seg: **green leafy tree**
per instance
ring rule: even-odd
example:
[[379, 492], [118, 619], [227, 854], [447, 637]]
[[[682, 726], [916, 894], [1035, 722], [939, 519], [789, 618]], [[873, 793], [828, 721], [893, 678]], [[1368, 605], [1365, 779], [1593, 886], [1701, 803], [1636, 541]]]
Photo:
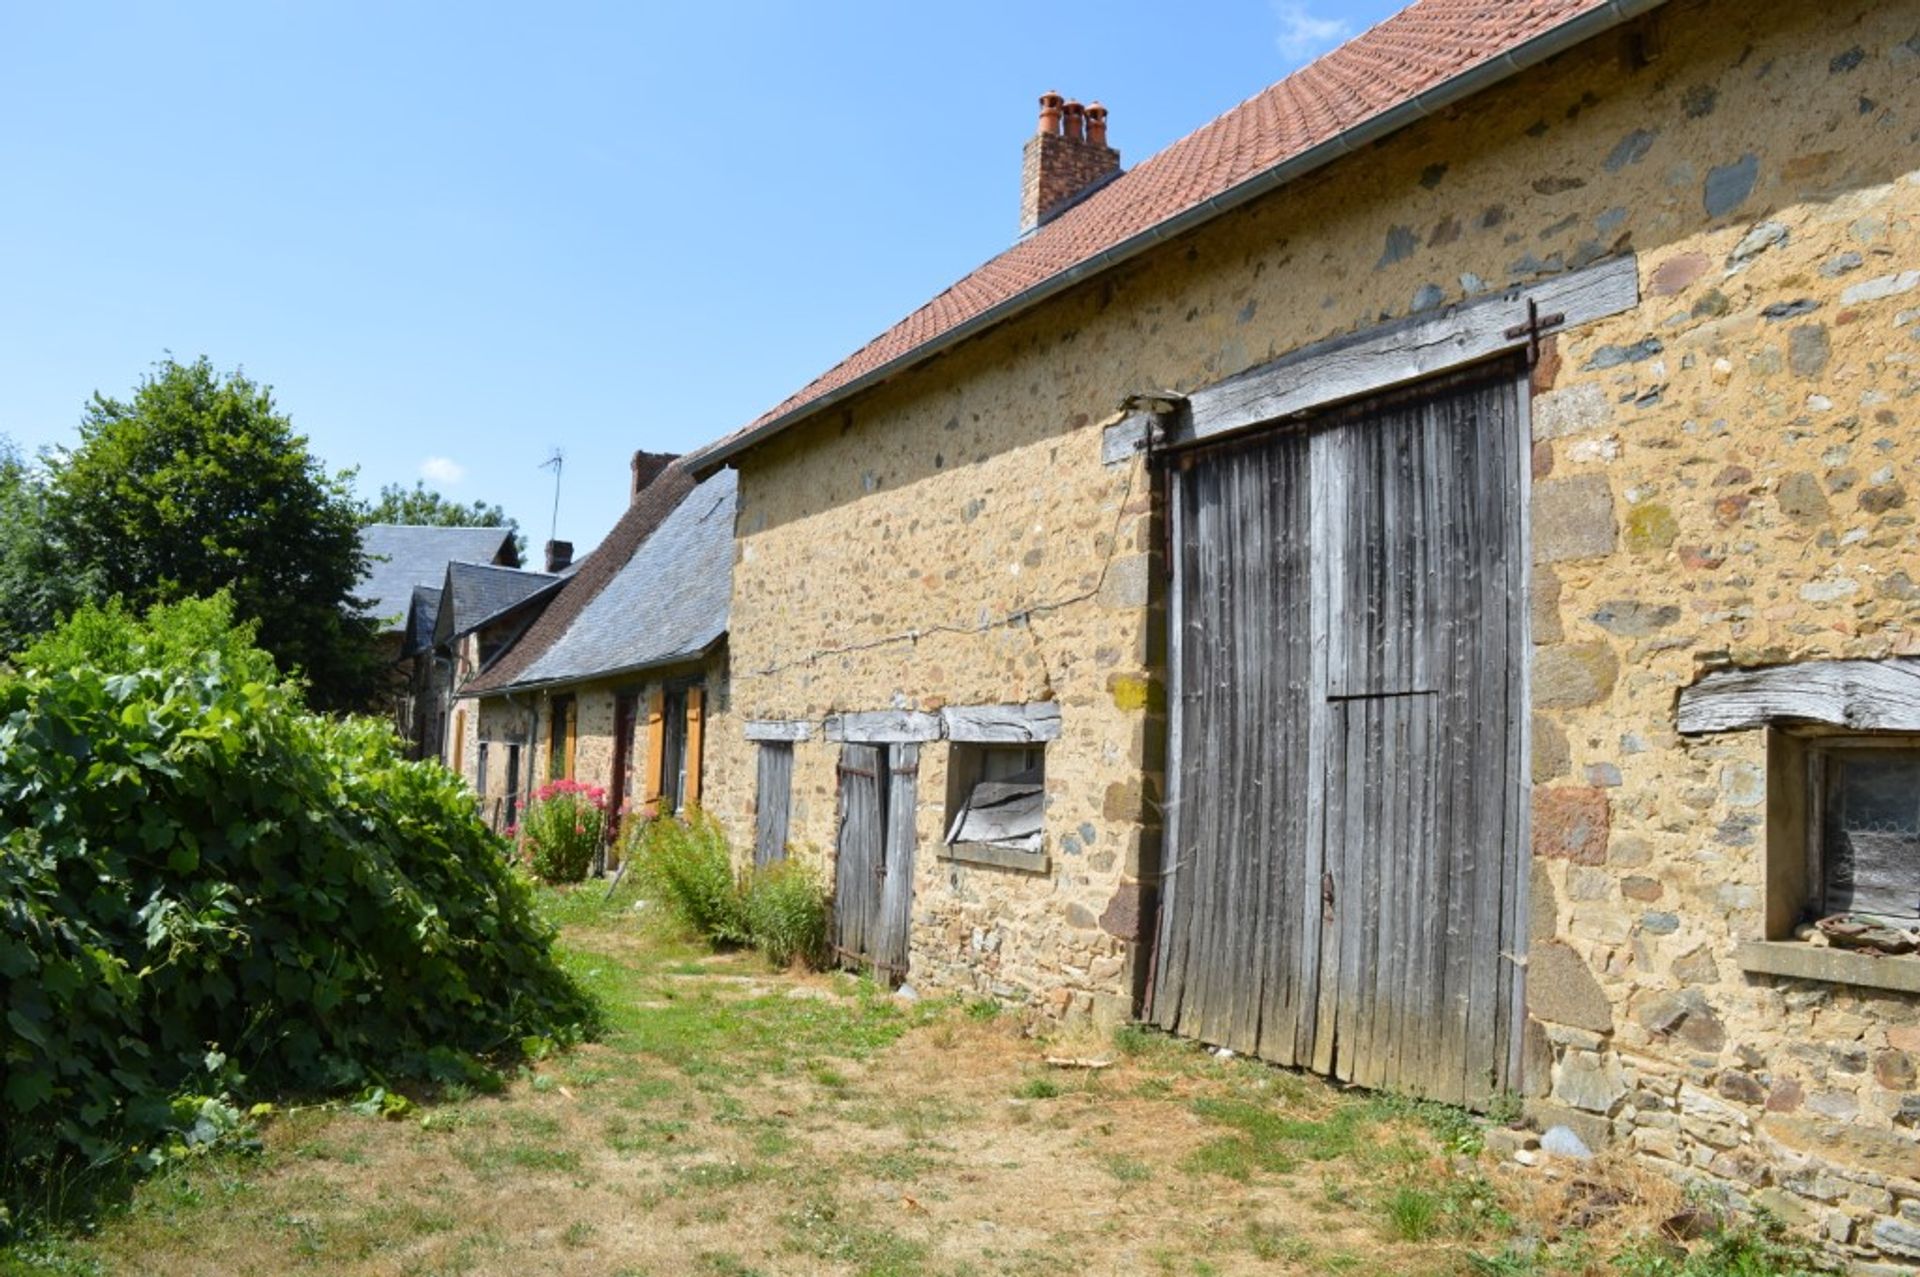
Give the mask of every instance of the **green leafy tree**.
[[365, 566], [350, 472], [327, 474], [266, 388], [235, 372], [221, 376], [203, 356], [190, 364], [164, 359], [125, 402], [96, 394], [84, 414], [78, 446], [51, 456], [47, 501], [51, 528], [66, 557], [103, 596], [117, 596], [136, 609], [227, 591], [238, 617], [257, 626], [258, 643], [285, 669], [303, 674], [316, 707], [348, 710], [368, 703], [380, 680], [374, 625], [352, 594]]
[[9, 440], [0, 435], [0, 659], [6, 659], [36, 635], [53, 627], [77, 602], [91, 593], [88, 583], [60, 553], [48, 526], [47, 495], [44, 477], [33, 469]]
[[363, 523], [455, 527], [498, 527], [512, 531], [518, 552], [524, 557], [525, 541], [516, 521], [506, 515], [502, 507], [477, 500], [469, 504], [462, 504], [426, 487], [424, 481], [417, 481], [411, 490], [398, 483], [383, 486], [376, 501], [367, 506], [363, 514]]

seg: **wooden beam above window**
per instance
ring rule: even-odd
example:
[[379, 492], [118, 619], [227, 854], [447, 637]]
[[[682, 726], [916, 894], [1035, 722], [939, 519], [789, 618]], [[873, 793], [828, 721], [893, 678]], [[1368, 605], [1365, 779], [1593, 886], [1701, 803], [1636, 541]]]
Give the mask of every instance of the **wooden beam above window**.
[[1728, 670], [1709, 673], [1679, 694], [1676, 729], [1684, 735], [1740, 730], [1794, 722], [1819, 724], [1865, 731], [1920, 731], [1920, 659], [1811, 661], [1756, 669]]
[[946, 737], [954, 742], [973, 743], [1023, 744], [1050, 741], [1058, 738], [1061, 727], [1061, 710], [1056, 702], [1034, 702], [1023, 704], [1007, 704], [947, 707], [940, 714]]

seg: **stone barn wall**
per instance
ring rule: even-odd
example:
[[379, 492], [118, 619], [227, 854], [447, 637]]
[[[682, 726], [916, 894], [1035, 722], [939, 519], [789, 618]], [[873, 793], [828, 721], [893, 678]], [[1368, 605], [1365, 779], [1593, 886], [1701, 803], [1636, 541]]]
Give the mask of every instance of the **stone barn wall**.
[[[947, 745], [922, 751], [911, 977], [917, 984], [988, 991], [1058, 1012], [1124, 1016], [1147, 973], [1137, 920], [1155, 873], [1163, 707], [1155, 475], [1143, 461], [1101, 464], [1101, 429], [1133, 394], [1193, 390], [1312, 343], [1626, 253], [1638, 263], [1642, 304], [1548, 342], [1533, 399], [1533, 922], [1529, 1067], [1537, 1114], [1760, 1198], [1856, 1258], [1920, 1258], [1920, 994], [1883, 973], [1880, 986], [1753, 970], [1766, 909], [1767, 744], [1759, 731], [1684, 739], [1675, 732], [1675, 696], [1711, 667], [1843, 656], [1878, 658], [1920, 651], [1920, 552], [1913, 521], [1920, 409], [1920, 4], [1672, 4], [1630, 39], [1608, 36], [1182, 238], [742, 456], [732, 642], [736, 719], [811, 720], [843, 711], [1053, 701], [1063, 733], [1047, 750], [1047, 869], [1037, 873], [944, 860]], [[816, 733], [796, 749], [793, 838], [828, 861], [835, 834], [834, 747]], [[751, 838], [751, 762], [730, 771], [724, 808], [743, 846]]]

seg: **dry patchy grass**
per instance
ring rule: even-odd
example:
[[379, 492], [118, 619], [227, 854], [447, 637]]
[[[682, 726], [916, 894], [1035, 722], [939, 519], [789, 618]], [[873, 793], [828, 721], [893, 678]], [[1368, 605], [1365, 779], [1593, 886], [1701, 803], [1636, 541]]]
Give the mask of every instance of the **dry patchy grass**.
[[[46, 1240], [0, 1255], [0, 1272], [418, 1275], [441, 1274], [804, 1274], [1167, 1273], [1599, 1273], [1630, 1230], [1671, 1207], [1666, 1191], [1616, 1171], [1525, 1182], [1482, 1173], [1473, 1123], [1460, 1114], [1374, 1098], [1130, 1028], [1110, 1042], [1036, 1040], [1021, 1016], [959, 999], [905, 1004], [850, 976], [769, 972], [751, 954], [713, 954], [641, 925], [628, 899], [605, 903], [593, 886], [550, 898], [570, 966], [607, 1006], [605, 1039], [527, 1068], [500, 1095], [430, 1095], [397, 1121], [332, 1107], [289, 1113], [268, 1124], [262, 1154], [214, 1159], [155, 1178], [89, 1234]], [[1058, 1070], [1043, 1063], [1049, 1052], [1112, 1058], [1105, 1070]]]

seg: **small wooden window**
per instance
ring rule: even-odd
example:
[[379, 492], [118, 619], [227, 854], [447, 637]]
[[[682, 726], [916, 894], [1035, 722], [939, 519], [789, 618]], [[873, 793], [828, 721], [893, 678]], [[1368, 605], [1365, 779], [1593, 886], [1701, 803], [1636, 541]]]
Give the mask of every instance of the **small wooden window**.
[[949, 822], [946, 843], [950, 856], [1021, 868], [1045, 868], [1044, 837], [1045, 784], [1044, 751], [1040, 745], [955, 744], [951, 747], [949, 767]]

